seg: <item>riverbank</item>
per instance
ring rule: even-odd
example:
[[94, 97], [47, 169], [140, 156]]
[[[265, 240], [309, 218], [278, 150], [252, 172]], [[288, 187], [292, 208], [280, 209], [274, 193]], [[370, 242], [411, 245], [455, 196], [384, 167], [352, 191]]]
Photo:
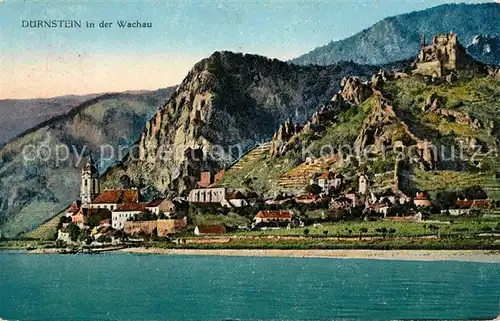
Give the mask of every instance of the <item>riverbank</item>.
[[500, 251], [472, 250], [300, 250], [254, 249], [169, 249], [155, 248], [136, 247], [118, 250], [121, 252], [139, 254], [189, 255], [212, 256], [242, 256], [246, 257], [250, 256], [261, 257], [295, 257], [326, 258], [369, 259], [398, 260], [425, 261], [462, 261], [477, 262], [500, 263]]

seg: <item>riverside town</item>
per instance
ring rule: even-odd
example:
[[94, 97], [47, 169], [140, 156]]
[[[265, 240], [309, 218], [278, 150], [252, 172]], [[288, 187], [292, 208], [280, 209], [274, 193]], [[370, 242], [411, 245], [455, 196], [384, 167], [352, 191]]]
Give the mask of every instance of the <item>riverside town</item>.
[[474, 0], [370, 1], [321, 0], [311, 1], [220, 0], [216, 1], [36, 1], [0, 0], [0, 206], [0, 320], [191, 320], [384, 321], [401, 320], [500, 321], [500, 0]]
[[[190, 121], [185, 135], [175, 139], [179, 132], [169, 132], [171, 117], [176, 107], [187, 103], [188, 90], [177, 89], [174, 97], [148, 121], [134, 146], [119, 166], [109, 167], [101, 176], [99, 169], [115, 161], [100, 154], [100, 163], [91, 156], [99, 147], [90, 148], [80, 178], [79, 198], [63, 205], [70, 206], [25, 236], [50, 238], [61, 252], [148, 245], [166, 248], [179, 247], [256, 248], [344, 248], [403, 249], [410, 248], [433, 249], [497, 249], [500, 235], [500, 168], [496, 168], [495, 113], [475, 114], [448, 105], [467, 104], [467, 92], [459, 95], [462, 86], [480, 86], [496, 91], [498, 70], [473, 60], [459, 42], [456, 34], [435, 35], [429, 45], [422, 37], [418, 55], [413, 62], [395, 71], [379, 69], [367, 80], [353, 76], [344, 77], [340, 83], [340, 90], [322, 107], [301, 124], [287, 118], [274, 132], [269, 141], [240, 148], [247, 151], [236, 155], [224, 153], [216, 157], [209, 151], [218, 145], [200, 138], [199, 126], [205, 121], [200, 110], [214, 100], [194, 89], [193, 108], [184, 108]], [[185, 82], [194, 81], [192, 86], [205, 86], [198, 81], [222, 66], [217, 60], [236, 60], [237, 54], [217, 53], [192, 73]], [[324, 146], [331, 144], [332, 138], [338, 142], [352, 143], [352, 154], [330, 148], [327, 154], [323, 153]], [[172, 140], [182, 140], [187, 144], [174, 144], [179, 152], [155, 155]], [[403, 112], [408, 104], [400, 94], [406, 91], [417, 98], [411, 98], [420, 108]], [[439, 154], [432, 144], [449, 147], [450, 155]], [[36, 158], [36, 154], [24, 166], [34, 166], [43, 160]], [[499, 103], [488, 100], [487, 95], [482, 106]], [[208, 126], [203, 135], [211, 136]], [[46, 152], [54, 152], [45, 143]], [[76, 184], [67, 188], [75, 192]], [[307, 154], [301, 150], [307, 145]]]

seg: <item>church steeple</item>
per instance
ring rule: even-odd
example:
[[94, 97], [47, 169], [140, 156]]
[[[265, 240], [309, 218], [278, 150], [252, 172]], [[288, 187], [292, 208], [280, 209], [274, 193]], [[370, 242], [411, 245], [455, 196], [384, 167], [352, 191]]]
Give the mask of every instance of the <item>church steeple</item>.
[[90, 156], [88, 161], [85, 165], [82, 170], [81, 179], [81, 197], [82, 205], [86, 205], [91, 203], [99, 193], [99, 172], [93, 160], [92, 156]]

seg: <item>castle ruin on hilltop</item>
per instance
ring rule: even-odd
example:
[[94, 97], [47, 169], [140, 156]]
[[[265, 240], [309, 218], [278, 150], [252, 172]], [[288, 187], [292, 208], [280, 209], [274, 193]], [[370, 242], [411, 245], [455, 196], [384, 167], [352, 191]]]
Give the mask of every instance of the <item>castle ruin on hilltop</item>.
[[467, 53], [464, 47], [458, 42], [457, 35], [453, 33], [448, 34], [434, 36], [431, 44], [427, 45], [425, 43], [425, 38], [422, 36], [420, 51], [416, 60], [412, 65], [413, 73], [427, 76], [440, 77], [445, 76], [455, 70], [463, 68], [472, 62], [472, 58]]

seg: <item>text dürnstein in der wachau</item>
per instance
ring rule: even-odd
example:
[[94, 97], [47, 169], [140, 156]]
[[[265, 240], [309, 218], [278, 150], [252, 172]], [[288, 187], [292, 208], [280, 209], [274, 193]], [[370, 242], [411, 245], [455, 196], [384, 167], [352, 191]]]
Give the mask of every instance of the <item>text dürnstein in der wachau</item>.
[[110, 21], [104, 21], [96, 22], [77, 20], [21, 20], [21, 28], [45, 28], [49, 29], [54, 28], [110, 28], [114, 27], [123, 28], [152, 28], [152, 22], [144, 22], [137, 20], [133, 21], [127, 20], [118, 20], [114, 22]]

